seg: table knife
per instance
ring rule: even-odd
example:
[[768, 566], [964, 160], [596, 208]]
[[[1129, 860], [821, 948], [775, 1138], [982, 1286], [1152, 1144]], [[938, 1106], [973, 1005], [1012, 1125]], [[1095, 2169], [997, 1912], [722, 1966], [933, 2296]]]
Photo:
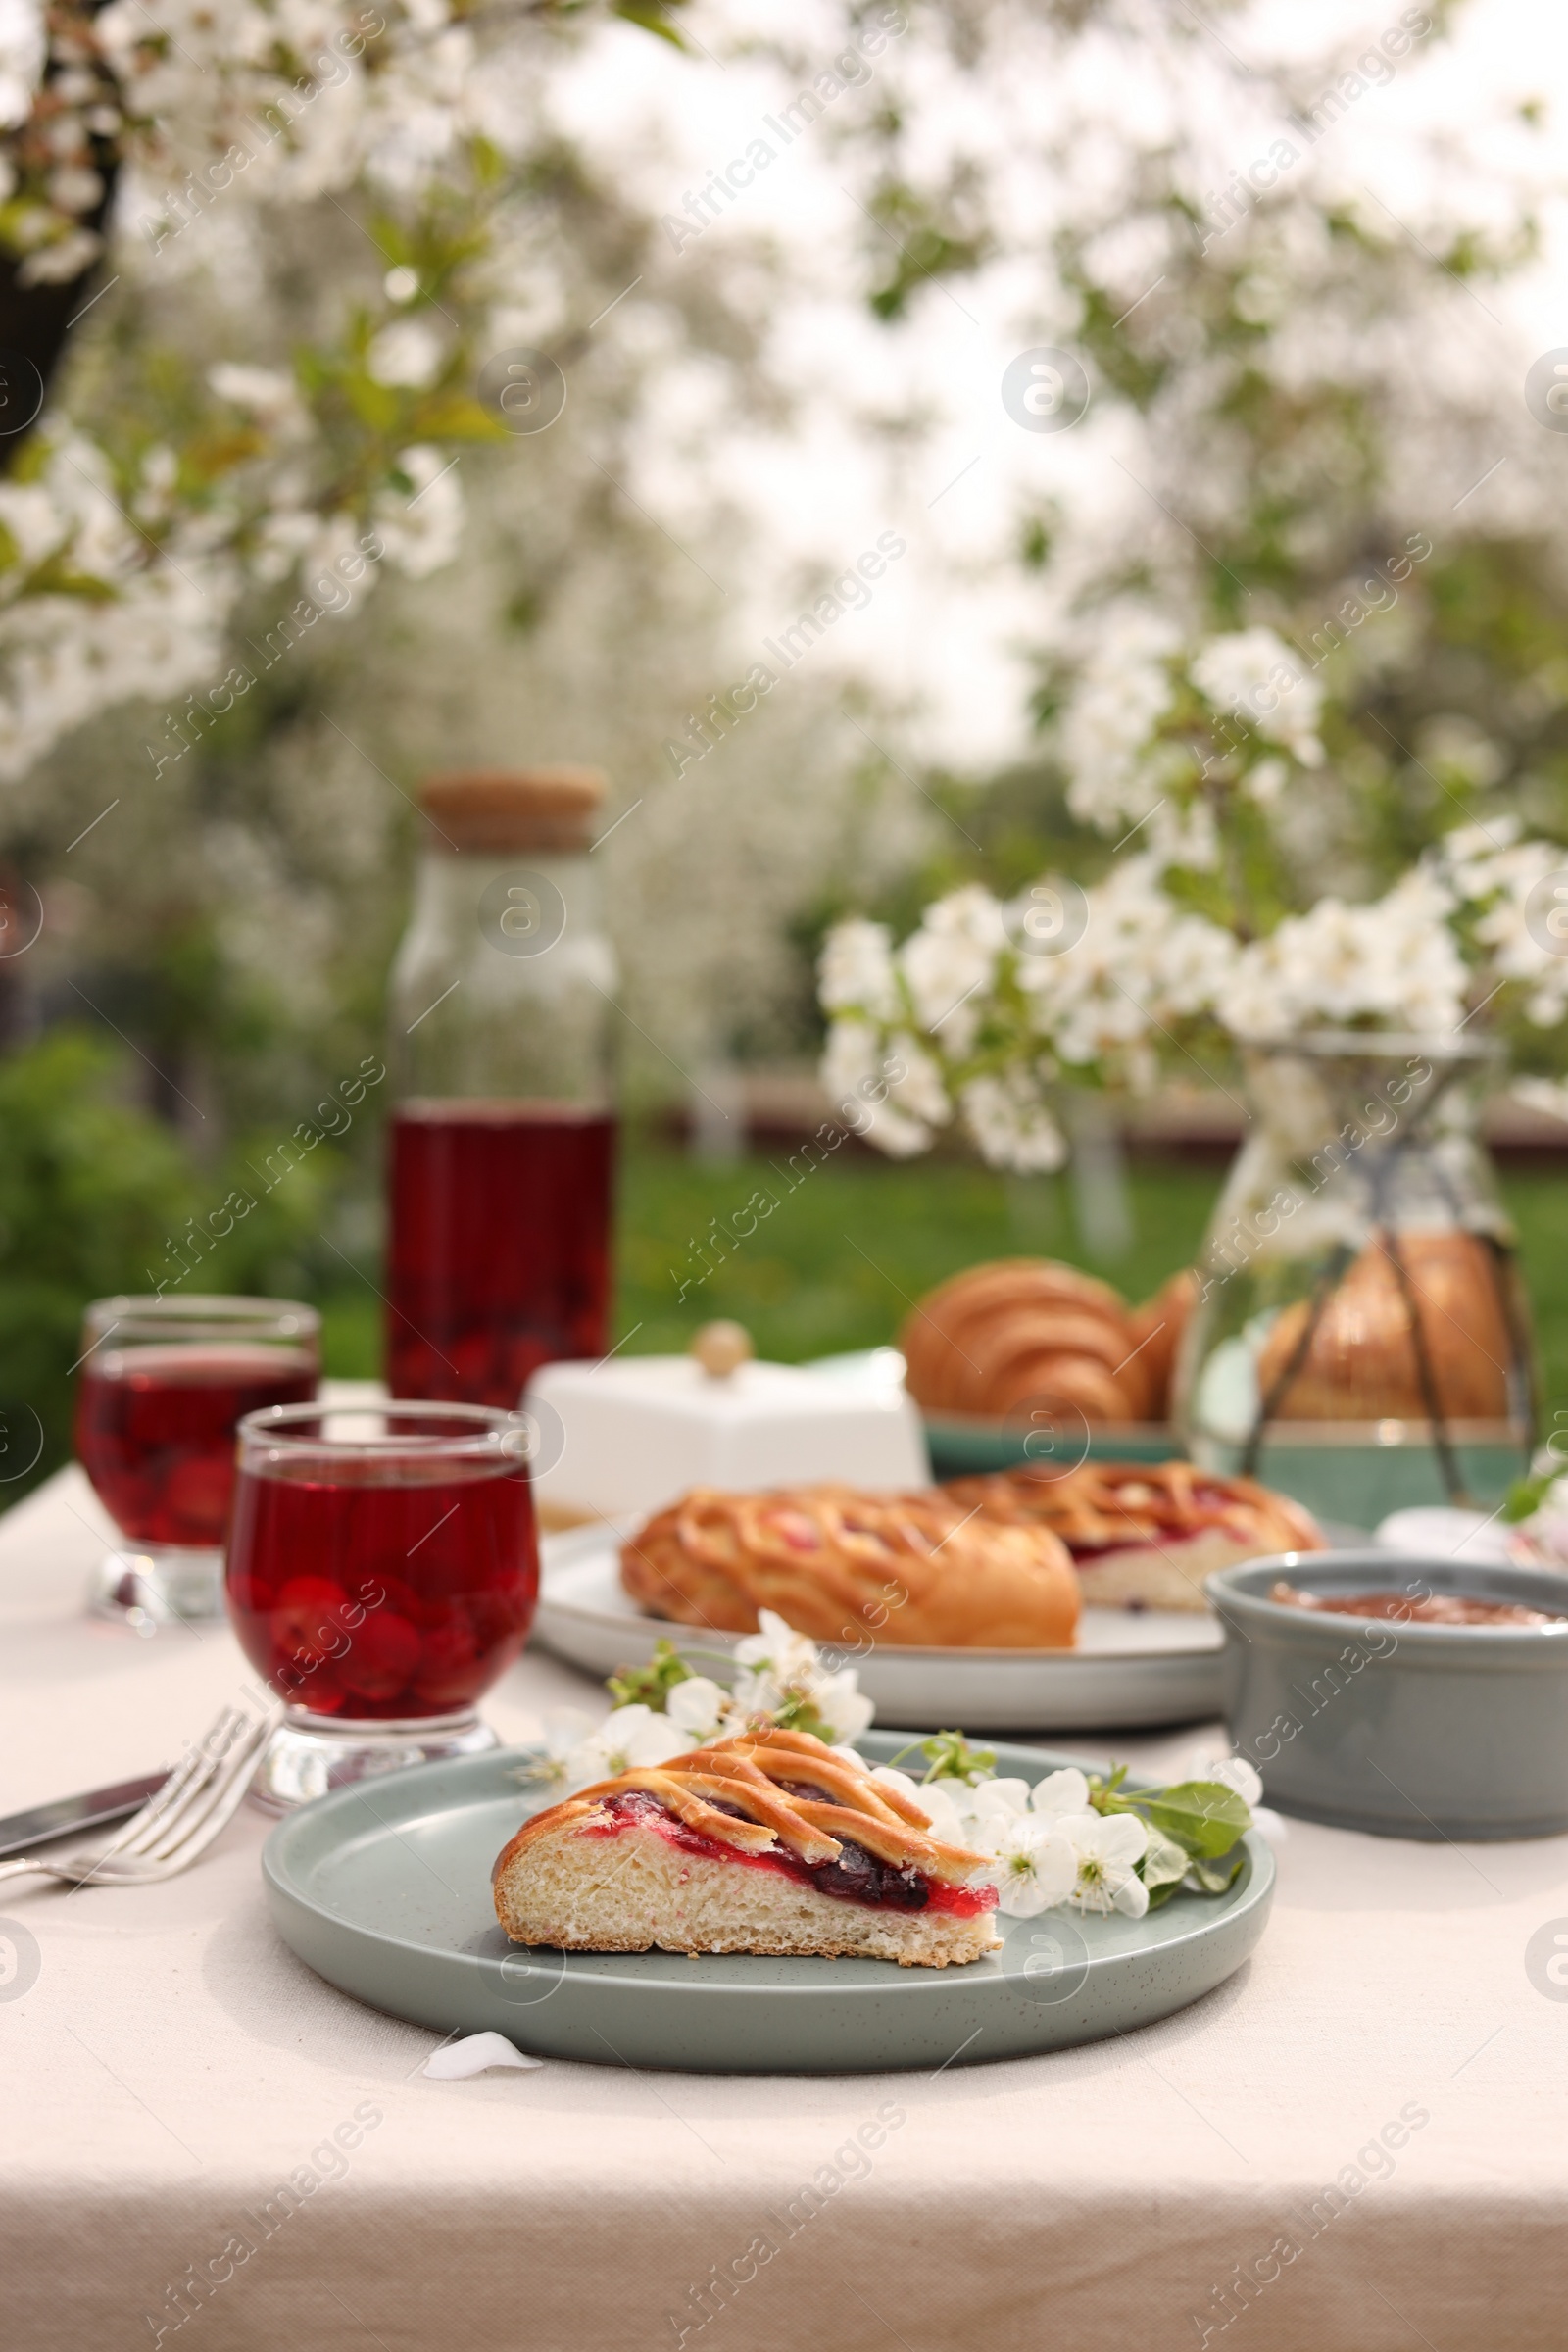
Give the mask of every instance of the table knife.
[[168, 1774], [158, 1772], [57, 1800], [0, 1819], [0, 1859], [5, 1859], [61, 1837], [111, 1823], [134, 1813], [163, 1784]]

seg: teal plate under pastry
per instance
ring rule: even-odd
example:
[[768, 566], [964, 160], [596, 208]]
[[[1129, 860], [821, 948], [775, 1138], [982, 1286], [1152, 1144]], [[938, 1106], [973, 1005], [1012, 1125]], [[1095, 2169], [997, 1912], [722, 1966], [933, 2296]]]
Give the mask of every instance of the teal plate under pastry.
[[[270, 1914], [285, 1941], [321, 1978], [377, 2009], [445, 2034], [493, 2030], [539, 2056], [698, 2072], [842, 2074], [1005, 2059], [1107, 2037], [1163, 2018], [1217, 1986], [1250, 1955], [1267, 1918], [1275, 1872], [1267, 1845], [1250, 1832], [1238, 1881], [1219, 1898], [1182, 1893], [1141, 1921], [1054, 1910], [1026, 1920], [998, 1919], [1004, 1949], [961, 1967], [905, 1969], [876, 1960], [558, 1952], [511, 1945], [494, 1918], [489, 1883], [493, 1861], [523, 1818], [555, 1798], [520, 1782], [530, 1752], [505, 1750], [415, 1768], [341, 1789], [282, 1820], [268, 1839], [262, 1861]], [[997, 1769], [1032, 1781], [1075, 1758], [1000, 1745]], [[872, 1761], [887, 1761], [904, 1741], [873, 1732], [857, 1743]]]

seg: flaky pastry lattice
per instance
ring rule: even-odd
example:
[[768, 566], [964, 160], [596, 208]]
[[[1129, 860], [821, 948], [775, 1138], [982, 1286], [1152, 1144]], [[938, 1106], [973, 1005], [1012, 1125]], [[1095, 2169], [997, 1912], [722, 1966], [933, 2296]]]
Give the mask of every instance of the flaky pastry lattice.
[[848, 1839], [894, 1869], [917, 1869], [929, 1878], [960, 1886], [995, 1866], [978, 1854], [932, 1838], [928, 1817], [901, 1792], [877, 1782], [809, 1734], [765, 1729], [706, 1746], [654, 1768], [632, 1770], [588, 1787], [523, 1824], [496, 1863], [496, 1874], [563, 1819], [589, 1813], [606, 1798], [641, 1791], [653, 1796], [688, 1828], [744, 1855], [784, 1847], [805, 1863], [817, 1865], [838, 1860]]
[[1195, 1539], [1213, 1531], [1265, 1552], [1323, 1548], [1325, 1540], [1312, 1517], [1298, 1504], [1252, 1480], [1210, 1472], [1183, 1459], [1154, 1464], [1087, 1462], [1063, 1476], [1028, 1467], [949, 1482], [944, 1491], [955, 1503], [1009, 1526], [1048, 1528], [1061, 1539], [1076, 1559], [1137, 1544], [1155, 1545]]
[[753, 1632], [764, 1607], [815, 1641], [852, 1642], [863, 1636], [895, 1646], [1042, 1648], [1071, 1646], [1079, 1613], [1079, 1593], [1067, 1552], [1044, 1526], [1001, 1524], [953, 1501], [942, 1491], [868, 1494], [847, 1487], [826, 1485], [744, 1494], [698, 1488], [653, 1518], [621, 1549], [622, 1585], [639, 1605], [658, 1616], [727, 1632]]

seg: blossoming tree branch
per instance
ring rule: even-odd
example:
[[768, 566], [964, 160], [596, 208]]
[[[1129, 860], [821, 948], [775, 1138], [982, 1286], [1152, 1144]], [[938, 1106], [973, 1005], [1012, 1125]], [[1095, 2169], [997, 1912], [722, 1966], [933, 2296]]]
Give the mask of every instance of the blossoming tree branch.
[[1158, 610], [1132, 600], [1105, 614], [1055, 730], [1073, 814], [1116, 844], [1106, 878], [1087, 889], [1051, 873], [1009, 902], [973, 883], [936, 900], [897, 949], [888, 925], [852, 917], [827, 937], [819, 989], [830, 1022], [824, 1075], [834, 1101], [852, 1094], [871, 1069], [904, 1069], [871, 1114], [870, 1136], [893, 1154], [916, 1153], [956, 1118], [991, 1164], [1022, 1171], [1057, 1168], [1066, 1155], [1058, 1103], [1072, 1086], [1147, 1092], [1163, 1071], [1210, 1067], [1232, 1051], [1323, 1029], [1392, 1031], [1452, 1038], [1475, 1022], [1555, 1028], [1568, 1012], [1568, 956], [1552, 923], [1554, 879], [1568, 864], [1560, 845], [1522, 838], [1519, 817], [1505, 812], [1453, 828], [1376, 900], [1352, 905], [1332, 894], [1298, 907], [1280, 813], [1324, 764], [1321, 688], [1299, 657], [1268, 627], [1222, 634], [1193, 646]]
[[[17, 0], [0, 21], [0, 780], [20, 775], [73, 727], [132, 695], [168, 699], [221, 675], [224, 635], [247, 593], [310, 602], [318, 575], [338, 578], [348, 558], [367, 591], [385, 564], [419, 578], [455, 556], [465, 509], [453, 459], [505, 430], [473, 392], [482, 358], [512, 341], [524, 304], [536, 345], [577, 329], [569, 293], [550, 285], [538, 222], [551, 198], [533, 97], [543, 56], [564, 38], [568, 0], [521, 0], [482, 13], [457, 0], [172, 0], [154, 15], [133, 0]], [[172, 296], [198, 271], [222, 280], [231, 303], [210, 354], [162, 333]], [[338, 231], [368, 269], [312, 275], [312, 246]], [[663, 0], [608, 0], [604, 11], [670, 35]], [[306, 285], [304, 329], [262, 341]]]

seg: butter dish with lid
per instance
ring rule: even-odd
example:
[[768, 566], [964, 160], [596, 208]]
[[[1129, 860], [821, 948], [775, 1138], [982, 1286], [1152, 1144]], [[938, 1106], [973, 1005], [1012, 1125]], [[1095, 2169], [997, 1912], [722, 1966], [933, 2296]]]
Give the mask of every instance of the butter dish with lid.
[[756, 1361], [738, 1325], [705, 1326], [689, 1354], [550, 1362], [534, 1374], [523, 1404], [541, 1423], [541, 1444], [534, 1477], [543, 1524], [560, 1527], [597, 1517], [620, 1518], [656, 1510], [695, 1486], [737, 1492], [788, 1484], [838, 1482], [884, 1490], [926, 1486], [931, 1474], [919, 1413], [903, 1389], [901, 1361], [892, 1350], [878, 1350], [854, 1371]]

